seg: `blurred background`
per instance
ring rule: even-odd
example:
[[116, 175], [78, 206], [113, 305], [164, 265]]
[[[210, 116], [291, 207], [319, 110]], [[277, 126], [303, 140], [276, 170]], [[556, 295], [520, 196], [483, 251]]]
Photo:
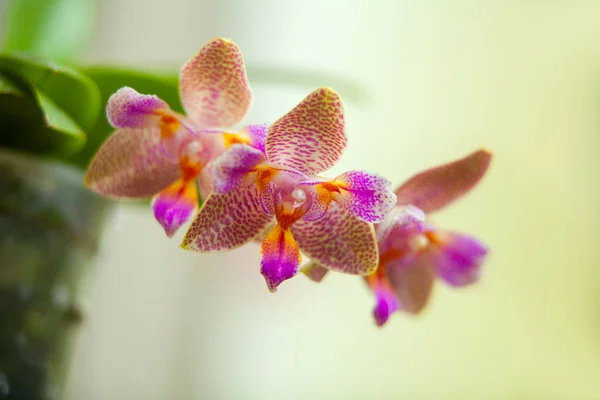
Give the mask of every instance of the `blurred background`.
[[302, 1], [98, 0], [92, 41], [85, 54], [85, 63], [141, 67], [174, 72], [208, 40], [220, 36], [232, 38], [244, 52], [255, 94], [255, 102], [247, 122], [274, 121], [313, 89], [264, 78], [272, 68], [332, 77], [330, 83], [345, 99], [350, 147], [330, 175], [353, 168], [379, 172], [398, 184], [420, 170], [459, 158], [485, 145], [496, 155], [483, 183], [463, 200], [434, 216], [438, 225], [476, 235], [491, 247], [480, 284], [458, 291], [439, 284], [425, 313], [416, 319], [396, 313], [382, 330], [372, 320], [373, 297], [360, 278], [330, 273], [319, 286], [300, 276], [285, 283], [275, 295], [268, 292], [259, 270], [258, 245], [250, 245], [226, 254], [197, 255], [178, 248], [183, 232], [169, 241], [147, 207], [123, 203], [111, 214], [85, 291], [84, 318], [72, 354], [65, 399], [122, 399], [600, 399], [600, 275], [598, 238], [600, 234], [600, 3], [583, 1], [434, 1], [430, 2], [309, 0]]

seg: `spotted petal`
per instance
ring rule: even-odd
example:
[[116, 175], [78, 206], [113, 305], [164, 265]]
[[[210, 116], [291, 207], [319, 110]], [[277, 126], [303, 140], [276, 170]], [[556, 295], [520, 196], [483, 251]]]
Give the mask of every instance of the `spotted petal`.
[[488, 151], [483, 149], [473, 153], [462, 159], [427, 170], [416, 175], [404, 183], [396, 191], [398, 205], [407, 205], [411, 204], [421, 209], [427, 213], [438, 210], [467, 193], [479, 182], [486, 172], [493, 155]]
[[217, 193], [226, 193], [237, 188], [245, 183], [256, 183], [256, 173], [253, 174], [253, 180], [249, 180], [255, 167], [265, 161], [265, 156], [261, 151], [244, 144], [235, 144], [217, 158], [212, 164], [212, 180], [213, 190]]
[[208, 43], [193, 57], [183, 66], [180, 75], [180, 92], [183, 105], [188, 115], [200, 128], [213, 129], [226, 128], [240, 123], [250, 108], [252, 100], [252, 94], [247, 77], [242, 55], [236, 44], [230, 40], [219, 38]]
[[399, 303], [399, 308], [409, 313], [414, 314], [421, 312], [427, 303], [430, 297], [434, 282], [435, 274], [435, 270], [429, 258], [422, 253], [411, 258], [398, 258], [387, 263], [384, 267], [385, 275], [394, 291]]
[[178, 179], [180, 172], [178, 163], [165, 155], [160, 140], [160, 128], [123, 128], [114, 132], [101, 147], [88, 168], [85, 179], [86, 185], [95, 191], [106, 196], [126, 198], [138, 198], [151, 197]]
[[479, 279], [481, 266], [485, 260], [488, 250], [484, 244], [472, 237], [461, 234], [449, 232], [439, 232], [435, 234], [434, 243], [428, 248], [428, 255], [437, 269], [438, 275], [449, 285], [458, 287], [468, 285], [475, 282]]
[[191, 217], [197, 207], [198, 201], [198, 192], [194, 180], [186, 182], [180, 179], [159, 193], [152, 201], [152, 206], [155, 217], [163, 227], [168, 237], [172, 237], [182, 225], [186, 223]]
[[261, 246], [261, 272], [264, 277], [268, 287], [271, 292], [275, 292], [280, 284], [284, 281], [291, 278], [296, 275], [301, 260], [301, 256], [297, 245], [290, 231], [284, 230], [277, 224], [263, 242]]
[[141, 94], [129, 87], [123, 87], [111, 96], [108, 101], [106, 110], [108, 119], [111, 125], [117, 128], [141, 128], [158, 124], [158, 117], [157, 112], [162, 111], [169, 111], [169, 105], [155, 95], [145, 95]]
[[266, 215], [259, 204], [257, 188], [253, 185], [241, 186], [236, 190], [223, 194], [212, 193], [206, 200], [187, 232], [181, 245], [185, 249], [200, 252], [212, 252], [230, 250], [238, 247], [248, 242], [257, 235], [262, 232], [272, 219], [272, 215]]
[[360, 220], [334, 203], [332, 203], [327, 213], [320, 219], [316, 221], [307, 221], [300, 219], [291, 226], [291, 230], [302, 252], [315, 261], [330, 269], [357, 275], [367, 275], [376, 270], [378, 263], [378, 250], [372, 225]]
[[342, 101], [339, 95], [330, 88], [320, 88], [311, 93], [291, 111], [270, 126], [266, 141], [266, 154], [270, 163], [293, 169], [308, 175], [316, 175], [332, 167], [340, 158], [347, 142]]
[[334, 182], [340, 189], [335, 198], [339, 205], [357, 217], [367, 222], [374, 223], [381, 222], [385, 217], [394, 207], [396, 203], [396, 196], [391, 190], [391, 182], [381, 176], [361, 171], [350, 171], [336, 177]]

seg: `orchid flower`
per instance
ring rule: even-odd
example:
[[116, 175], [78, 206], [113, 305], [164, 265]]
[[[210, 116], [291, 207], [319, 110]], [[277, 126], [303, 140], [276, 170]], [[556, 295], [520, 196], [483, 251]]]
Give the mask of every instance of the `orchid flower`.
[[198, 203], [198, 190], [204, 196], [210, 192], [209, 166], [212, 160], [234, 143], [244, 143], [263, 149], [267, 125], [251, 125], [236, 133], [230, 133], [230, 128], [242, 120], [251, 106], [252, 97], [241, 53], [234, 42], [224, 39], [217, 39], [208, 43], [182, 67], [180, 75], [180, 95], [187, 117], [170, 109], [169, 105], [155, 95], [143, 95], [128, 87], [118, 90], [109, 100], [107, 106], [107, 116], [111, 125], [117, 129], [101, 147], [89, 166], [86, 176], [86, 185], [102, 195], [118, 198], [142, 198], [153, 197], [152, 206], [156, 218], [170, 238], [193, 215]]
[[[470, 236], [437, 228], [427, 219], [427, 215], [440, 209], [469, 192], [483, 177], [493, 156], [487, 150], [479, 150], [462, 159], [424, 171], [408, 180], [395, 191], [397, 198], [397, 205], [384, 221], [376, 226], [379, 250], [379, 265], [375, 273], [365, 277], [367, 283], [376, 296], [376, 303], [373, 313], [377, 326], [382, 326], [394, 311], [401, 310], [415, 315], [423, 310], [430, 296], [436, 275], [451, 286], [458, 287], [470, 285], [479, 279], [481, 266], [488, 252], [487, 247], [476, 239]], [[317, 262], [311, 261], [301, 270], [313, 281], [320, 282], [329, 270]]]
[[198, 252], [207, 252], [231, 250], [248, 242], [266, 230], [261, 247], [261, 272], [270, 291], [274, 292], [280, 283], [296, 275], [301, 261], [301, 251], [328, 268], [352, 274], [364, 275], [374, 272], [377, 267], [378, 253], [373, 223], [380, 222], [395, 205], [396, 197], [391, 190], [391, 183], [382, 177], [361, 171], [350, 171], [338, 176], [332, 180], [316, 176], [334, 165], [340, 158], [347, 142], [342, 102], [338, 94], [329, 88], [319, 88], [309, 95], [287, 114], [271, 125], [266, 136], [264, 151], [241, 144], [233, 145], [212, 163], [212, 176], [213, 192], [206, 200], [185, 236], [181, 247]]

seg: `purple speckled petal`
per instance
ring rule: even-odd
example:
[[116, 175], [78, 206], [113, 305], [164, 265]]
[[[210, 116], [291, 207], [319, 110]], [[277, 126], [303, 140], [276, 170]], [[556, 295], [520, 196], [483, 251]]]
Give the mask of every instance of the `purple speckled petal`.
[[284, 230], [277, 224], [261, 244], [261, 272], [264, 277], [268, 287], [271, 292], [275, 292], [280, 284], [284, 281], [291, 278], [296, 275], [301, 260], [301, 256], [297, 245], [290, 231]]
[[333, 183], [340, 188], [340, 192], [334, 194], [334, 198], [340, 206], [359, 218], [367, 222], [376, 223], [383, 221], [385, 217], [394, 207], [396, 203], [396, 196], [391, 190], [391, 182], [381, 176], [361, 171], [350, 171], [336, 177]]
[[169, 105], [155, 95], [145, 95], [141, 94], [129, 87], [124, 87], [120, 89], [109, 98], [106, 109], [108, 119], [111, 125], [117, 128], [140, 128], [153, 126], [158, 124], [159, 117], [156, 112], [162, 110], [166, 112], [170, 112]]
[[398, 205], [413, 205], [428, 213], [438, 210], [469, 192], [483, 177], [491, 161], [492, 155], [489, 151], [481, 149], [462, 159], [427, 170], [414, 176], [404, 183], [395, 191]]
[[480, 268], [486, 257], [488, 250], [484, 244], [472, 237], [466, 235], [450, 232], [439, 232], [435, 234], [435, 242], [429, 246], [430, 257], [437, 268], [438, 275], [449, 285], [458, 287], [468, 285], [477, 281], [480, 276]]
[[266, 154], [265, 147], [265, 143], [266, 137], [268, 130], [268, 124], [257, 124], [249, 125], [243, 128], [239, 133], [248, 140], [248, 144], [254, 148], [260, 150], [264, 154]]
[[265, 214], [258, 202], [258, 191], [255, 185], [241, 186], [236, 190], [223, 194], [212, 193], [206, 200], [186, 234], [181, 245], [184, 249], [200, 252], [212, 252], [230, 250], [238, 247], [248, 242], [264, 230], [272, 220], [274, 216]]
[[236, 44], [230, 40], [219, 38], [209, 42], [193, 57], [183, 66], [180, 75], [180, 93], [183, 105], [190, 118], [202, 129], [212, 129], [227, 128], [240, 123], [250, 108], [252, 101], [252, 94], [247, 77], [242, 55]]
[[248, 184], [256, 184], [256, 173], [252, 173], [256, 166], [265, 161], [265, 156], [261, 151], [247, 145], [241, 144], [235, 144], [217, 158], [212, 164], [212, 185], [215, 193], [226, 193], [237, 188], [241, 185]]
[[291, 225], [291, 230], [302, 252], [315, 261], [328, 268], [349, 274], [366, 275], [376, 270], [378, 263], [378, 251], [373, 226], [357, 218], [332, 202], [327, 213], [320, 219], [316, 221], [306, 221], [302, 218]]
[[271, 125], [266, 140], [266, 152], [268, 161], [273, 164], [293, 169], [308, 175], [315, 175], [332, 167], [340, 158], [347, 143], [343, 107], [340, 96], [330, 88], [321, 88], [314, 91], [287, 114]]
[[435, 278], [435, 269], [429, 257], [420, 253], [413, 256], [398, 257], [390, 260], [383, 266], [385, 275], [394, 291], [399, 304], [399, 308], [404, 311], [413, 314], [421, 312], [427, 303], [430, 297]]
[[304, 274], [311, 280], [316, 283], [320, 283], [329, 271], [328, 269], [315, 262], [311, 260], [306, 264], [302, 267], [300, 271]]
[[172, 237], [176, 233], [178, 229], [190, 219], [197, 207], [198, 201], [197, 189], [194, 181], [184, 182], [181, 178], [156, 196], [155, 196], [152, 202], [152, 208], [156, 219], [163, 227], [168, 237]]
[[105, 196], [121, 198], [138, 198], [151, 197], [178, 179], [180, 175], [179, 163], [175, 160], [168, 158], [162, 148], [159, 128], [123, 128], [114, 132], [101, 147], [92, 161], [86, 173], [85, 184], [91, 189]]

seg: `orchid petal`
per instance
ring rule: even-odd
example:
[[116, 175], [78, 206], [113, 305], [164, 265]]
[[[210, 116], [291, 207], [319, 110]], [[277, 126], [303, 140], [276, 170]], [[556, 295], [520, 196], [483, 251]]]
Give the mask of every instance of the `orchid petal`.
[[382, 222], [376, 225], [375, 229], [377, 238], [381, 245], [390, 234], [393, 231], [397, 229], [409, 226], [408, 224], [413, 224], [414, 229], [420, 233], [422, 233], [424, 229], [424, 223], [426, 219], [425, 213], [420, 209], [411, 205], [406, 206], [395, 206]]
[[270, 232], [274, 229], [277, 224], [275, 217], [273, 217], [271, 221], [260, 233], [255, 236], [252, 240], [253, 241], [259, 244], [263, 244], [261, 243], [266, 239]]
[[197, 207], [198, 201], [198, 194], [195, 182], [191, 181], [186, 182], [180, 179], [159, 193], [152, 201], [152, 206], [155, 217], [163, 227], [168, 237], [172, 237], [182, 225], [188, 221]]
[[250, 108], [252, 100], [252, 94], [247, 77], [242, 55], [236, 44], [230, 40], [219, 38], [208, 43], [182, 67], [180, 75], [180, 93], [183, 105], [190, 118], [201, 128], [213, 129], [226, 128], [240, 123]]
[[480, 268], [484, 261], [488, 252], [487, 248], [484, 244], [472, 237], [461, 234], [449, 232], [440, 232], [435, 234], [433, 243], [429, 247], [429, 255], [432, 261], [436, 265], [438, 275], [449, 285], [457, 287], [469, 285], [477, 281], [480, 276]]
[[259, 188], [259, 202], [265, 214], [270, 215], [274, 215], [275, 211], [275, 195], [276, 185], [271, 182], [264, 186], [260, 185]]
[[111, 96], [108, 101], [106, 110], [108, 119], [111, 125], [116, 128], [141, 128], [151, 126], [158, 123], [158, 115], [155, 113], [162, 110], [169, 111], [170, 109], [166, 102], [154, 95], [145, 95], [141, 94], [129, 87], [123, 87]]
[[334, 197], [338, 204], [357, 217], [367, 222], [374, 223], [383, 221], [385, 217], [394, 207], [396, 203], [396, 196], [391, 190], [391, 182], [381, 176], [360, 171], [350, 171], [336, 177], [334, 183], [341, 191], [334, 193]]
[[311, 260], [306, 264], [302, 267], [300, 271], [305, 274], [308, 278], [314, 282], [319, 283], [322, 281], [325, 276], [329, 271], [328, 269], [315, 262]]
[[179, 163], [165, 156], [160, 141], [160, 130], [156, 128], [137, 129], [123, 128], [114, 132], [101, 147], [88, 168], [85, 179], [85, 184], [93, 190], [106, 196], [126, 198], [138, 198], [151, 197], [178, 179], [180, 175]]
[[208, 163], [206, 167], [203, 168], [201, 172], [196, 179], [199, 194], [202, 200], [207, 198], [212, 191], [212, 163]]
[[315, 175], [332, 167], [340, 158], [347, 143], [342, 101], [339, 95], [330, 88], [321, 88], [316, 90], [309, 95], [287, 114], [271, 125], [266, 140], [266, 154], [270, 163], [293, 169], [308, 175]]
[[265, 153], [265, 143], [266, 137], [268, 130], [268, 124], [252, 124], [254, 125], [249, 125], [243, 128], [240, 133], [243, 137], [247, 138], [248, 144], [256, 149], [260, 150], [263, 153]]
[[395, 191], [398, 205], [407, 205], [411, 204], [429, 213], [440, 209], [469, 192], [482, 178], [487, 170], [493, 155], [489, 151], [482, 149], [471, 154], [465, 158], [430, 169], [415, 175], [403, 184]]
[[302, 252], [315, 261], [327, 268], [355, 275], [367, 275], [376, 270], [378, 263], [378, 251], [373, 226], [357, 218], [334, 203], [332, 203], [327, 213], [320, 219], [316, 221], [307, 221], [300, 219], [291, 226], [291, 230]]
[[241, 144], [235, 144], [217, 158], [212, 164], [212, 182], [213, 190], [217, 193], [226, 193], [237, 188], [241, 185], [251, 183], [255, 184], [256, 180], [256, 174], [251, 174], [256, 167], [265, 161], [265, 155], [260, 151], [247, 145]]
[[377, 326], [382, 327], [387, 321], [392, 313], [394, 313], [398, 308], [398, 301], [390, 287], [384, 279], [376, 279], [374, 280], [368, 279], [376, 298], [376, 302], [373, 313]]
[[284, 281], [291, 278], [296, 275], [301, 260], [301, 256], [297, 245], [290, 231], [282, 229], [279, 225], [276, 225], [263, 242], [261, 246], [261, 272], [264, 277], [268, 287], [271, 292], [275, 292], [280, 284]]
[[414, 314], [421, 312], [427, 303], [432, 291], [435, 275], [435, 271], [429, 258], [421, 254], [419, 254], [414, 257], [405, 257], [392, 260], [384, 265], [384, 272], [386, 277], [394, 291], [399, 304], [399, 308], [409, 313]]
[[181, 245], [185, 249], [200, 252], [212, 252], [230, 250], [238, 247], [248, 242], [262, 231], [273, 219], [272, 215], [265, 214], [259, 204], [257, 188], [253, 185], [241, 186], [236, 190], [223, 194], [211, 193], [204, 203], [187, 232]]

